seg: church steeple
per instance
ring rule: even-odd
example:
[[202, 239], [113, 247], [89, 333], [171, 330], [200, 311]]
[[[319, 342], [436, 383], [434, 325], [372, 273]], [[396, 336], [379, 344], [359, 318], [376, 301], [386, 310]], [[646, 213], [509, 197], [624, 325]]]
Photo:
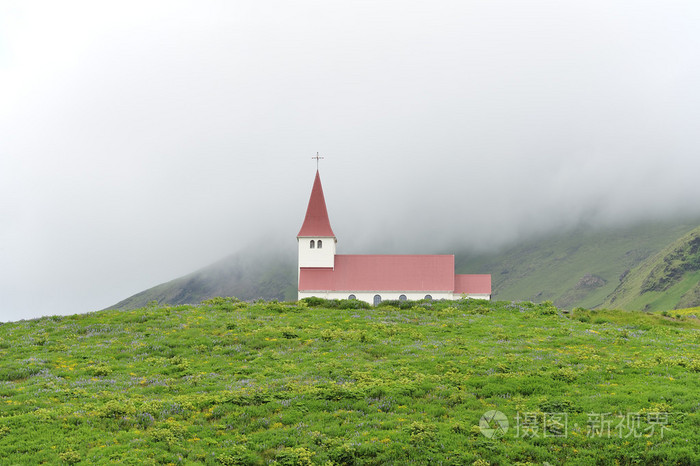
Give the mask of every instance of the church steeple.
[[331, 227], [329, 219], [320, 178], [319, 171], [317, 170], [304, 221], [297, 237], [330, 237], [335, 238], [335, 235]]
[[304, 221], [302, 226], [297, 236], [298, 246], [299, 269], [304, 268], [333, 268], [335, 263], [336, 244], [337, 240], [330, 224], [319, 173], [317, 170]]

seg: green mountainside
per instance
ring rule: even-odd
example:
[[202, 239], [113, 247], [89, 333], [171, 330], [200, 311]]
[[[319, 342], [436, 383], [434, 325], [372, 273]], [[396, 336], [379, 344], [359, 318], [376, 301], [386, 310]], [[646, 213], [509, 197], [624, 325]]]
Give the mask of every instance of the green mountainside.
[[292, 254], [297, 251], [273, 254], [275, 253], [245, 250], [187, 275], [143, 291], [109, 307], [109, 309], [129, 310], [145, 306], [153, 301], [163, 304], [177, 305], [182, 304], [195, 304], [210, 298], [220, 296], [235, 296], [243, 300], [265, 299], [270, 300], [284, 300], [297, 299], [296, 257]]
[[471, 465], [550, 464], [563, 465], [700, 464], [700, 326], [696, 309], [663, 314], [576, 309], [566, 314], [549, 303], [535, 304], [469, 300], [430, 302], [386, 302], [374, 308], [357, 301], [242, 302], [232, 298], [216, 298], [195, 306], [152, 306], [130, 311], [105, 311], [0, 324], [0, 464], [351, 465]]
[[[556, 305], [569, 308], [578, 307], [592, 308], [603, 305], [608, 297], [618, 286], [623, 277], [649, 257], [653, 256], [700, 224], [700, 220], [694, 219], [689, 221], [647, 223], [609, 229], [580, 228], [524, 241], [500, 251], [477, 255], [460, 250], [459, 244], [446, 251], [423, 251], [427, 253], [455, 253], [457, 273], [488, 273], [493, 276], [493, 299], [510, 300], [553, 301]], [[235, 296], [244, 300], [262, 299], [296, 300], [296, 248], [277, 254], [246, 250], [193, 273], [139, 293], [116, 304], [110, 309], [132, 309], [144, 306], [153, 301], [165, 304], [195, 304], [214, 296]], [[632, 310], [641, 310], [636, 301], [620, 300], [615, 304]], [[691, 292], [683, 302], [689, 306], [696, 303]]]
[[627, 274], [619, 285], [603, 304], [607, 307], [614, 307], [634, 309], [652, 310], [677, 309], [700, 305], [700, 228], [696, 228], [635, 268]]
[[[647, 223], [615, 228], [601, 229], [582, 228], [529, 240], [497, 253], [472, 256], [465, 254], [456, 256], [456, 268], [461, 273], [491, 273], [495, 299], [510, 300], [553, 301], [557, 306], [594, 308], [603, 304], [608, 296], [616, 289], [623, 277], [647, 258], [657, 253], [697, 226], [700, 222], [692, 220], [683, 222], [669, 222]], [[637, 306], [628, 310], [641, 310]]]

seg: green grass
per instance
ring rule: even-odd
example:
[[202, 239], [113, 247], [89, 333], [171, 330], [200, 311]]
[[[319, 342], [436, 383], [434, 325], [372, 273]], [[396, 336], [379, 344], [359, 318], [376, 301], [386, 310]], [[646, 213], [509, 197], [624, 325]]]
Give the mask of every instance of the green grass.
[[[566, 315], [549, 303], [465, 301], [425, 303], [390, 303], [366, 310], [354, 302], [243, 302], [218, 297], [199, 306], [149, 307], [132, 311], [111, 311], [0, 324], [0, 456], [6, 464], [86, 464], [114, 462], [128, 464], [544, 464], [698, 464], [700, 457], [700, 332], [696, 309], [668, 315], [576, 309]], [[478, 428], [481, 416], [490, 409], [503, 412], [511, 424], [506, 434], [487, 439]], [[596, 428], [596, 415], [606, 415], [612, 430], [609, 435]], [[630, 419], [639, 426], [626, 427]]]

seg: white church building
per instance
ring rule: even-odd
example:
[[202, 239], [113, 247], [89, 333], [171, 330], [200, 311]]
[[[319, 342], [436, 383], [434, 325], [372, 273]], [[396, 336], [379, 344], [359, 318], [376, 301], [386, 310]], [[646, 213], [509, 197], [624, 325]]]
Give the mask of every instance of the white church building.
[[298, 235], [298, 299], [312, 296], [328, 299], [358, 299], [375, 305], [384, 300], [458, 299], [462, 297], [484, 299], [491, 299], [491, 274], [455, 274], [454, 255], [336, 255], [337, 239], [331, 227], [319, 174], [317, 170], [304, 221]]

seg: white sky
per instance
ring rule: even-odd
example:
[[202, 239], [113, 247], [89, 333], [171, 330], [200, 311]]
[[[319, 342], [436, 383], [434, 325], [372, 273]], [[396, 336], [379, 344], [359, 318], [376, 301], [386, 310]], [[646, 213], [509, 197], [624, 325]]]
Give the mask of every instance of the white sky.
[[700, 85], [700, 2], [694, 1], [360, 1], [194, 1], [44, 2], [3, 0], [0, 4], [0, 321], [101, 309], [146, 288], [177, 277], [251, 245], [294, 248], [315, 173], [311, 156], [319, 150], [326, 199], [341, 253], [363, 252], [380, 244], [392, 253], [425, 245], [425, 252], [497, 246], [526, 235], [586, 222], [606, 223], [700, 212]]

